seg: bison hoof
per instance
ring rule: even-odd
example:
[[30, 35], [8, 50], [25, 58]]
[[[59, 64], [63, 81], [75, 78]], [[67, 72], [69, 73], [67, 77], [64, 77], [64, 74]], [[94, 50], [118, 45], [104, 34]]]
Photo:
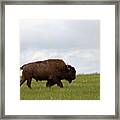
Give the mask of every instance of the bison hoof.
[[63, 88], [63, 86], [60, 86], [60, 88]]
[[47, 85], [49, 86], [45, 86], [48, 87], [50, 88], [52, 86]]
[[31, 86], [27, 86], [31, 89], [32, 89]]
[[47, 81], [46, 86], [47, 87], [51, 88], [49, 87], [51, 87], [49, 83]]

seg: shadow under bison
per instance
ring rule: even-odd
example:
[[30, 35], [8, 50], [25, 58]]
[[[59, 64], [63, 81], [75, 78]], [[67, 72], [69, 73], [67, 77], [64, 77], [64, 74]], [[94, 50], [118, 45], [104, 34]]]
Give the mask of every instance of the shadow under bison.
[[75, 68], [70, 65], [66, 65], [64, 61], [59, 59], [49, 59], [47, 60], [34, 62], [26, 64], [19, 68], [22, 70], [23, 70], [22, 73], [21, 81], [20, 82], [20, 87], [27, 79], [27, 85], [30, 89], [31, 87], [31, 82], [33, 77], [36, 81], [41, 80], [39, 81], [43, 80], [47, 80], [46, 87], [50, 87], [56, 84], [60, 87], [63, 87], [63, 85], [61, 81], [61, 80], [65, 79], [65, 80], [69, 81], [70, 84], [76, 77], [76, 72]]

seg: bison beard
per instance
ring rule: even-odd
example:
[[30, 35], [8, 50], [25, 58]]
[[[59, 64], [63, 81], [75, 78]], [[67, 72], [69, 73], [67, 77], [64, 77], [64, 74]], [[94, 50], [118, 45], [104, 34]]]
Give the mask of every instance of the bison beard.
[[22, 73], [21, 81], [20, 82], [20, 87], [27, 79], [27, 85], [30, 89], [31, 87], [31, 82], [33, 77], [36, 81], [41, 80], [39, 81], [43, 80], [47, 80], [46, 87], [50, 87], [56, 84], [61, 87], [63, 87], [63, 85], [61, 81], [61, 80], [65, 79], [69, 81], [69, 83], [71, 83], [73, 79], [74, 80], [76, 75], [75, 75], [76, 73], [75, 68], [69, 65], [66, 65], [64, 61], [59, 59], [50, 59], [43, 61], [39, 61], [31, 63], [26, 64], [19, 68], [22, 70], [23, 70]]

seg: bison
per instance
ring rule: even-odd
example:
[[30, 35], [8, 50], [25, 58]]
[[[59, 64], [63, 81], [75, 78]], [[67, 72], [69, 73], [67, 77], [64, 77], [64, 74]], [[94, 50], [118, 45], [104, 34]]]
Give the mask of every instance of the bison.
[[60, 59], [49, 59], [47, 60], [34, 62], [26, 64], [25, 64], [21, 67], [20, 68], [22, 71], [23, 69], [22, 74], [21, 80], [20, 83], [20, 87], [27, 79], [27, 85], [30, 89], [31, 87], [31, 82], [33, 77], [36, 81], [41, 80], [39, 81], [43, 80], [47, 80], [46, 87], [50, 87], [56, 84], [60, 87], [63, 87], [63, 85], [61, 81], [61, 80], [65, 79], [71, 83], [76, 77], [76, 72], [75, 68], [70, 65], [66, 65], [64, 61]]

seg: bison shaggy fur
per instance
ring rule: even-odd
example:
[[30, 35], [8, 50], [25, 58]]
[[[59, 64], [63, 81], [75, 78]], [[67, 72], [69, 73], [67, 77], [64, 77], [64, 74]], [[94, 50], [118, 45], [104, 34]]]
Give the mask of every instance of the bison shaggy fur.
[[34, 62], [26, 64], [25, 64], [21, 67], [20, 68], [22, 71], [23, 69], [22, 74], [21, 80], [20, 83], [20, 87], [27, 79], [27, 85], [30, 89], [31, 87], [31, 82], [33, 77], [36, 81], [41, 80], [39, 81], [43, 80], [47, 80], [46, 87], [50, 87], [56, 84], [61, 87], [63, 87], [63, 85], [61, 81], [61, 80], [65, 79], [71, 83], [76, 77], [76, 72], [75, 68], [70, 65], [66, 65], [64, 61], [60, 59], [49, 59], [47, 60]]

